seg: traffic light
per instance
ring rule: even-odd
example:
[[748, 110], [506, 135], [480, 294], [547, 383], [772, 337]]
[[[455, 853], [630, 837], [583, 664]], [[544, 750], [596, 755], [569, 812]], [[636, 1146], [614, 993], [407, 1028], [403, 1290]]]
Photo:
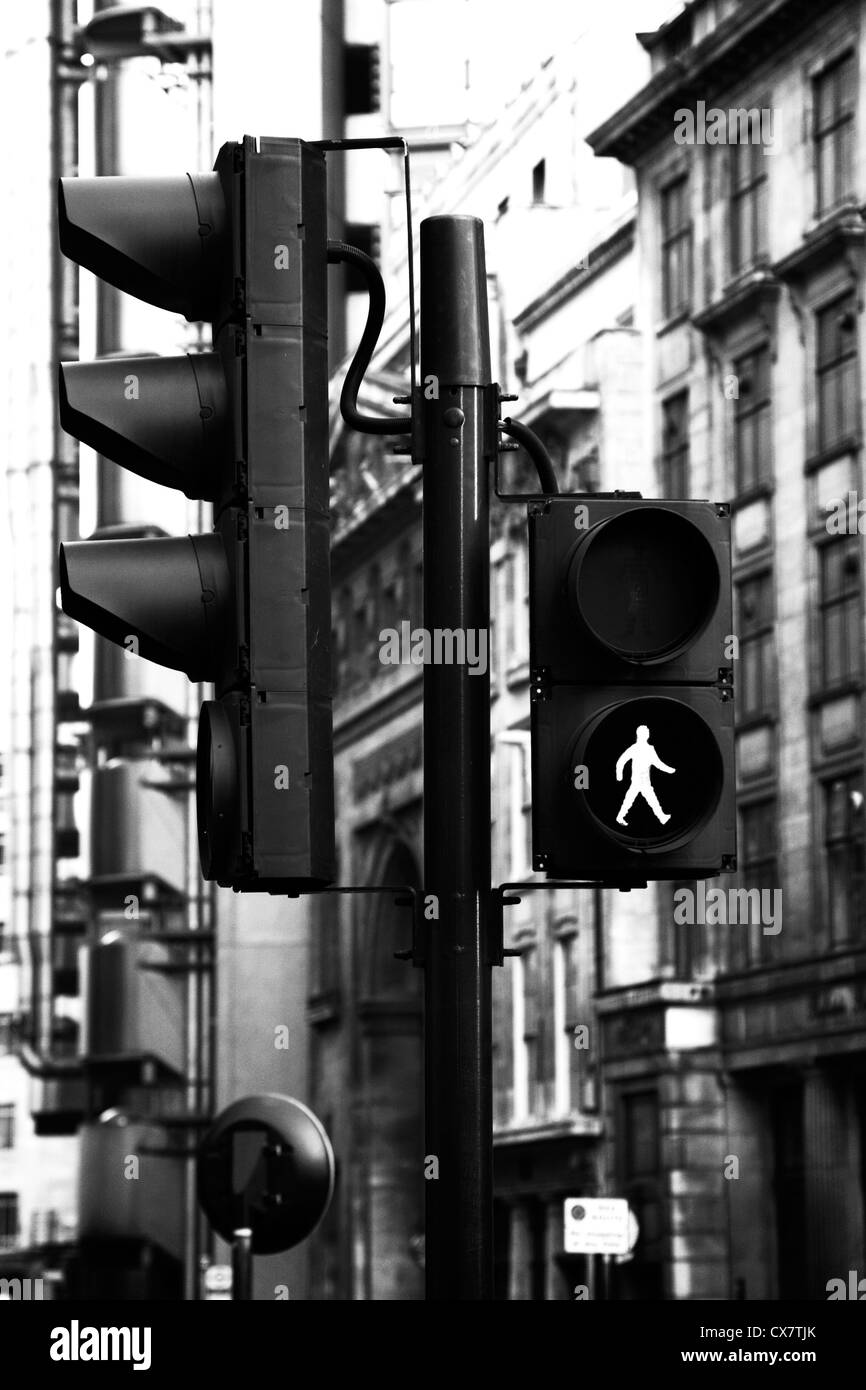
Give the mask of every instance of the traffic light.
[[529, 504], [533, 868], [555, 878], [605, 881], [625, 887], [650, 880], [707, 877], [735, 867], [735, 801], [730, 533], [729, 507], [696, 501], [654, 501], [602, 496], [562, 497]]
[[123, 467], [214, 506], [214, 533], [183, 538], [95, 539], [60, 546], [61, 601], [65, 613], [142, 657], [215, 685], [215, 699], [203, 705], [199, 721], [196, 782], [200, 857], [204, 877], [242, 891], [292, 892], [323, 886], [335, 878], [331, 715], [325, 154], [298, 139], [245, 139], [222, 146], [212, 174], [146, 179], [115, 177], [61, 179], [59, 196], [60, 247], [65, 254], [121, 290], [191, 320], [210, 321], [214, 351], [168, 358], [139, 357], [60, 365], [60, 417], [64, 429]]

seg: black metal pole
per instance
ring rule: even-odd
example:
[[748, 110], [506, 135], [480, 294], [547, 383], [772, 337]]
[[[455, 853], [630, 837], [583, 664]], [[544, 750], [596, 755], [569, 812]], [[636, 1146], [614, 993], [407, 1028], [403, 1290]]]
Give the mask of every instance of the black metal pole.
[[253, 1269], [252, 1264], [252, 1231], [249, 1227], [234, 1229], [232, 1244], [232, 1300], [252, 1300]]
[[485, 429], [490, 371], [483, 223], [474, 217], [446, 216], [426, 218], [420, 228], [423, 463], [424, 624], [432, 647], [424, 675], [424, 748], [425, 894], [434, 897], [436, 917], [427, 896], [425, 954], [425, 1066], [426, 1156], [438, 1159], [438, 1176], [426, 1180], [426, 1295], [428, 1300], [476, 1300], [492, 1298], [492, 1156], [491, 979], [488, 945], [490, 858], [489, 500]]

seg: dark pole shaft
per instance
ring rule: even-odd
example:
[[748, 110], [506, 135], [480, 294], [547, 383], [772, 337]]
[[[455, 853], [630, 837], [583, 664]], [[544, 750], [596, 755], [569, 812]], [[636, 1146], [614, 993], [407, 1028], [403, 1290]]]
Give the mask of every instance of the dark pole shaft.
[[[438, 1158], [438, 1177], [426, 1181], [426, 1283], [428, 1300], [475, 1300], [492, 1298], [492, 1163], [491, 970], [487, 948], [490, 870], [489, 497], [484, 435], [485, 387], [491, 383], [482, 223], [472, 217], [433, 217], [421, 224], [421, 337], [424, 444], [424, 624], [433, 647], [424, 675], [425, 894], [438, 900], [438, 918], [426, 922], [425, 1007], [426, 1155]], [[448, 639], [466, 659], [447, 662]], [[447, 633], [437, 664], [436, 631]]]
[[248, 1228], [238, 1228], [233, 1232], [232, 1249], [232, 1300], [252, 1300], [252, 1231]]

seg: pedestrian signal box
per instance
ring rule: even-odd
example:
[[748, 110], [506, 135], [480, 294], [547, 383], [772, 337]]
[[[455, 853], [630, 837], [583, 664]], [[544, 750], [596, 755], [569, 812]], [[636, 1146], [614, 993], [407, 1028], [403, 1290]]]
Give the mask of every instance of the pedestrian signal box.
[[559, 497], [529, 504], [533, 868], [555, 878], [602, 881], [626, 887], [650, 880], [709, 877], [735, 867], [734, 684], [729, 509], [726, 504], [596, 497]]

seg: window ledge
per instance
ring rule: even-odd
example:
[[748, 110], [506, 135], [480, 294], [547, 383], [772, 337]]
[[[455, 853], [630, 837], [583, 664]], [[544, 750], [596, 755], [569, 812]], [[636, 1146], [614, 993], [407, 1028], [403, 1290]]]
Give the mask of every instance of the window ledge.
[[340, 990], [335, 988], [309, 996], [307, 1004], [307, 1021], [312, 1028], [321, 1028], [339, 1021], [342, 1011]]
[[656, 326], [654, 335], [658, 338], [662, 337], [676, 328], [682, 325], [691, 323], [691, 307], [689, 306], [679, 311]]
[[859, 452], [861, 445], [861, 435], [850, 435], [826, 448], [808, 455], [804, 463], [804, 472], [809, 475], [824, 466], [846, 455]]
[[[809, 696], [807, 700], [807, 707], [811, 710], [817, 709], [830, 702], [852, 695], [859, 696], [863, 694], [864, 684], [862, 678], [841, 683], [838, 687], [824, 689]], [[855, 734], [852, 744], [860, 741], [860, 736]]]
[[858, 276], [866, 232], [861, 211], [857, 206], [849, 202], [831, 211], [817, 223], [814, 229], [807, 233], [801, 246], [774, 263], [772, 270], [780, 280], [796, 284], [810, 278], [834, 260], [844, 261], [853, 275]]
[[701, 332], [716, 338], [724, 337], [733, 324], [751, 317], [760, 320], [771, 337], [775, 328], [775, 310], [782, 287], [768, 265], [754, 267], [740, 275], [723, 290], [722, 296], [692, 317], [692, 322]]
[[[772, 730], [779, 724], [779, 714], [777, 708], [770, 711], [762, 712], [742, 717], [737, 716], [735, 733], [738, 735], [745, 732], [751, 732], [757, 729], [766, 727]], [[734, 688], [736, 701], [736, 671]]]
[[529, 663], [528, 658], [524, 658], [508, 667], [505, 677], [506, 686], [510, 690], [518, 686], [525, 685], [529, 682]]
[[762, 481], [736, 494], [731, 498], [729, 503], [732, 515], [739, 511], [744, 509], [758, 501], [764, 500], [771, 501], [775, 493], [775, 484], [770, 481]]

